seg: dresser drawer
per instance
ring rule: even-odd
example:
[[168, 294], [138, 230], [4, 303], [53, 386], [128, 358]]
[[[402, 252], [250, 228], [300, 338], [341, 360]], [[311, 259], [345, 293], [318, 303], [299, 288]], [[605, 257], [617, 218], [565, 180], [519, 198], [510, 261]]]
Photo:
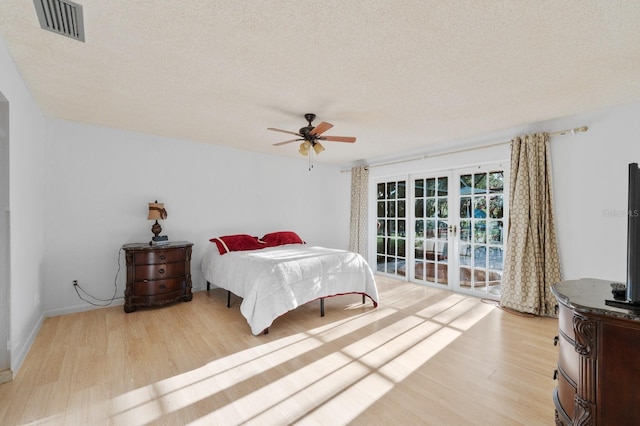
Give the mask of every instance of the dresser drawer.
[[182, 261], [186, 260], [186, 249], [159, 250], [144, 252], [138, 252], [134, 254], [134, 265], [160, 264]]
[[134, 291], [136, 296], [150, 296], [166, 294], [167, 293], [178, 292], [183, 290], [185, 286], [185, 281], [183, 277], [178, 278], [150, 281], [138, 281], [134, 283]]
[[563, 374], [562, 370], [559, 370], [558, 378], [557, 393], [558, 400], [563, 410], [569, 418], [573, 418], [574, 412], [574, 405], [575, 401], [576, 389], [567, 379]]
[[560, 309], [558, 317], [559, 327], [560, 332], [563, 333], [567, 336], [572, 340], [575, 341], [575, 335], [573, 327], [573, 311], [560, 303]]
[[559, 341], [559, 354], [558, 365], [565, 373], [568, 377], [574, 384], [578, 382], [579, 367], [580, 363], [579, 355], [575, 350], [574, 343], [567, 340], [564, 336], [560, 336]]
[[158, 264], [148, 265], [139, 265], [135, 266], [134, 281], [138, 281], [158, 279], [164, 279], [185, 276], [185, 264], [181, 262], [177, 263]]

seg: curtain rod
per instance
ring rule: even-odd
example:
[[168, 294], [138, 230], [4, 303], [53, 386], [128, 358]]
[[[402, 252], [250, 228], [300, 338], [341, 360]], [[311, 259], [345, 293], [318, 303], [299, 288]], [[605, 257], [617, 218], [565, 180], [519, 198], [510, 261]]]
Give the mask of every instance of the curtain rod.
[[[369, 168], [385, 166], [426, 159], [441, 156], [477, 150], [503, 145], [511, 143], [511, 140], [479, 146], [447, 151], [431, 154], [424, 154], [420, 156], [412, 157], [400, 160], [387, 162], [375, 163], [366, 166], [364, 167]], [[549, 137], [570, 134], [575, 135], [576, 133], [589, 131], [587, 126], [582, 126], [580, 127], [549, 133]], [[350, 172], [352, 169], [344, 169], [340, 172]]]

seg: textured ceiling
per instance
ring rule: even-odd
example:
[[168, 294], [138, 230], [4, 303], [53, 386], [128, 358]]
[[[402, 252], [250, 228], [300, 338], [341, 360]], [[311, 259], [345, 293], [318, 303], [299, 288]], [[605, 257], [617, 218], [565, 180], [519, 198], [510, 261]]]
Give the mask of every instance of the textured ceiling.
[[388, 157], [497, 132], [527, 124], [640, 101], [640, 1], [599, 0], [531, 1], [522, 0], [422, 1], [383, 0], [317, 1], [229, 1], [75, 0], [84, 7], [85, 44], [40, 28], [32, 0], [1, 0], [0, 5], [0, 31], [25, 82], [45, 114], [52, 117], [280, 155], [297, 156], [297, 143], [274, 148], [271, 144], [291, 138], [287, 134], [267, 131], [267, 126], [296, 131], [306, 124], [302, 114], [309, 112], [336, 126], [324, 134], [358, 137], [356, 144], [326, 143], [327, 150], [315, 160], [341, 164]]

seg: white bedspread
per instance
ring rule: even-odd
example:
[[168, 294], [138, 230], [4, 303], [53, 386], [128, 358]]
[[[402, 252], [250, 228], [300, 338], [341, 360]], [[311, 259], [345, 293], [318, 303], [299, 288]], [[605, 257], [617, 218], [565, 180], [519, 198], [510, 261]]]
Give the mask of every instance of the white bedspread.
[[238, 251], [220, 255], [214, 243], [206, 249], [201, 266], [205, 279], [213, 285], [230, 291], [243, 299], [240, 310], [249, 324], [254, 335], [258, 335], [272, 324], [277, 317], [306, 303], [319, 298], [343, 294], [356, 293], [364, 294], [373, 300], [375, 307], [378, 302], [378, 293], [373, 274], [368, 264], [361, 255], [348, 251], [296, 244], [251, 251]]

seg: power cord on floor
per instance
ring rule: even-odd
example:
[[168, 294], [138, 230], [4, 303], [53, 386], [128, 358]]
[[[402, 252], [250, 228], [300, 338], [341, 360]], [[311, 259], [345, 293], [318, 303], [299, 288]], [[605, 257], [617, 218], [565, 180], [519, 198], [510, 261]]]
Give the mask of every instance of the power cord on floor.
[[[90, 294], [80, 286], [77, 281], [73, 281], [74, 288], [79, 298], [85, 302], [95, 306], [103, 307], [111, 305], [115, 300], [120, 299], [124, 299], [124, 297], [116, 297], [117, 291], [117, 279], [121, 268], [121, 264], [120, 260], [122, 251], [122, 247], [118, 253], [118, 266], [114, 280], [114, 292], [113, 296], [109, 299], [101, 299]], [[102, 302], [107, 302], [105, 303], [97, 303], [90, 300], [85, 299], [82, 294], [87, 296], [95, 301]]]

